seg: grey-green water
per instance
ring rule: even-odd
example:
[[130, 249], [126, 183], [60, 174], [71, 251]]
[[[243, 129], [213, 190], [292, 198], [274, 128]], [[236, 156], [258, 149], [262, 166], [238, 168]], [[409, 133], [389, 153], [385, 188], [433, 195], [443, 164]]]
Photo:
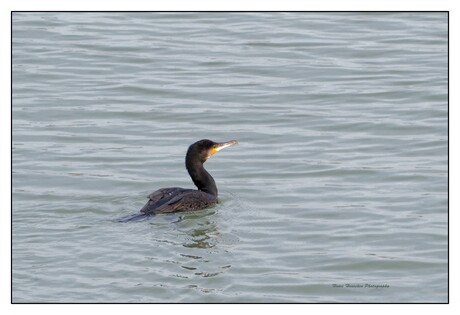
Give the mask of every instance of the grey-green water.
[[[447, 13], [22, 13], [13, 13], [13, 302], [447, 302]], [[114, 219], [137, 211], [146, 202], [145, 196], [157, 188], [173, 186], [194, 187], [184, 167], [184, 154], [189, 144], [204, 137], [217, 141], [237, 139], [240, 144], [220, 152], [204, 164], [217, 181], [221, 202], [214, 208], [194, 213], [165, 215], [141, 222], [121, 224]]]

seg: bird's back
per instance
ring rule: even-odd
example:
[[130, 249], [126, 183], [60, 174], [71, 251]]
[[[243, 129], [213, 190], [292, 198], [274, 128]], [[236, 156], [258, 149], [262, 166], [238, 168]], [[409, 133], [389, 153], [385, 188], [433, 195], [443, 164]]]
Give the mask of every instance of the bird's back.
[[217, 203], [217, 197], [199, 190], [187, 189], [176, 187], [166, 188], [160, 189], [152, 193], [148, 197], [149, 199], [145, 206], [140, 210], [142, 213], [151, 215], [161, 213], [169, 213], [181, 211], [190, 211], [203, 209]]

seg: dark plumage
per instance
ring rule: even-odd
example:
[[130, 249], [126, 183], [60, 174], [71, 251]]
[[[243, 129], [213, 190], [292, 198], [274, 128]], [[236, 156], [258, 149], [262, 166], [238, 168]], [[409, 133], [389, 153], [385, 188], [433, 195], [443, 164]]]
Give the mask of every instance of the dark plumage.
[[204, 169], [203, 164], [209, 157], [222, 149], [238, 143], [234, 140], [222, 143], [218, 143], [205, 139], [196, 142], [189, 147], [186, 156], [185, 164], [188, 172], [198, 190], [175, 187], [159, 189], [148, 196], [148, 201], [144, 207], [140, 210], [140, 214], [130, 216], [120, 219], [120, 221], [126, 221], [137, 220], [148, 215], [153, 215], [161, 213], [169, 213], [183, 211], [190, 211], [203, 209], [215, 204], [217, 201], [218, 192], [216, 184], [212, 176]]

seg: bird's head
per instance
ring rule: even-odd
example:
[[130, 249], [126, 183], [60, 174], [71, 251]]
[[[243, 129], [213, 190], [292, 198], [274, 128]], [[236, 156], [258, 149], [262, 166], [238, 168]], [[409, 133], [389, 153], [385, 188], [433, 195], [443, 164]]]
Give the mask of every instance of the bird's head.
[[207, 139], [203, 139], [192, 144], [189, 148], [187, 152], [187, 156], [191, 158], [194, 157], [198, 157], [201, 163], [204, 163], [207, 159], [221, 150], [228, 147], [239, 143], [235, 139], [227, 142], [217, 143], [213, 141]]

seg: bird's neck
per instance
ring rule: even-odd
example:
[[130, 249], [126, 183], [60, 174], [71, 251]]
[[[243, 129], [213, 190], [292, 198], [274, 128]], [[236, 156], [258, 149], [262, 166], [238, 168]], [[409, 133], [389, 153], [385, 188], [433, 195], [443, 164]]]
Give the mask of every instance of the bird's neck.
[[217, 187], [215, 182], [212, 176], [205, 170], [201, 161], [186, 161], [186, 167], [190, 176], [195, 184], [199, 190], [203, 191], [217, 197], [218, 193]]

